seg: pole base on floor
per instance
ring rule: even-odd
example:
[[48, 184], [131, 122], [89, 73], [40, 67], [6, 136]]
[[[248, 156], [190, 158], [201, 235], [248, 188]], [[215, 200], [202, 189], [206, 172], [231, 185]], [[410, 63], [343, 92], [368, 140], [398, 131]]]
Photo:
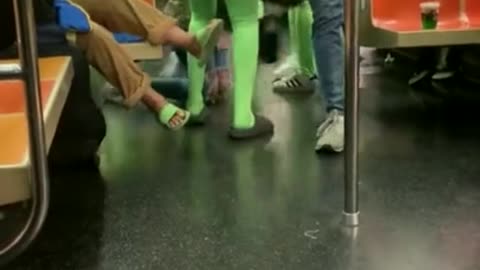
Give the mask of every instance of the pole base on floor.
[[352, 214], [343, 212], [343, 222], [344, 226], [351, 227], [358, 227], [359, 225], [359, 216], [360, 212], [354, 213]]

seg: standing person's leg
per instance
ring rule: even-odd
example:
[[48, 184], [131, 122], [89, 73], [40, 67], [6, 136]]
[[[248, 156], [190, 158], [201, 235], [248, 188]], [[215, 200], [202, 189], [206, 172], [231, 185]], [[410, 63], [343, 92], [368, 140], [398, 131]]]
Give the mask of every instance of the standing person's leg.
[[228, 34], [224, 33], [221, 38], [214, 54], [214, 68], [209, 70], [209, 77], [211, 81], [215, 81], [217, 87], [213, 88], [210, 88], [207, 97], [207, 101], [212, 105], [220, 103], [224, 100], [227, 91], [231, 90], [232, 81], [231, 83], [230, 63], [229, 59], [230, 38]]
[[313, 15], [308, 0], [298, 6], [293, 8], [289, 11], [290, 29], [291, 43], [293, 43], [292, 47], [298, 59], [301, 73], [311, 77], [316, 74], [316, 70], [312, 40], [312, 33]]
[[[192, 114], [192, 123], [197, 124], [204, 124], [206, 114], [203, 94], [202, 94], [205, 78], [205, 66], [199, 65], [197, 60], [189, 55], [188, 58], [188, 74], [190, 82], [189, 89], [189, 97], [187, 103], [187, 108]], [[190, 0], [191, 17], [190, 26], [190, 32], [195, 33], [206, 26], [209, 21], [215, 17], [217, 8], [217, 0]]]
[[212, 98], [218, 93], [219, 85], [219, 81], [217, 76], [216, 59], [216, 54], [218, 53], [218, 49], [216, 48], [214, 52], [210, 58], [208, 64], [207, 63], [206, 74], [207, 74], [205, 83], [206, 87], [204, 90], [205, 91], [204, 96], [207, 104], [212, 105], [214, 105], [216, 102], [215, 98]]
[[218, 49], [216, 56], [216, 61], [217, 73], [219, 81], [219, 87], [220, 95], [224, 95], [226, 91], [230, 90], [232, 85], [231, 76], [231, 67], [229, 59], [230, 57], [231, 39], [229, 33], [224, 33], [219, 42]]
[[273, 132], [273, 124], [266, 118], [254, 115], [252, 111], [252, 102], [254, 90], [256, 86], [256, 79], [258, 59], [259, 43], [258, 0], [226, 0], [227, 7], [232, 24], [233, 32], [233, 55], [234, 91], [233, 100], [234, 105], [233, 112], [233, 122], [230, 136], [237, 139], [249, 138], [268, 134]]
[[309, 0], [312, 8], [314, 20], [313, 27], [313, 38], [316, 61], [320, 84], [320, 89], [325, 97], [327, 108], [328, 116], [324, 123], [319, 127], [317, 135], [319, 138], [315, 149], [318, 151], [323, 150], [332, 150], [336, 152], [343, 152], [344, 144], [344, 119], [343, 115], [344, 107], [344, 37], [343, 29], [344, 15], [343, 0]]
[[[284, 61], [279, 67], [274, 70], [274, 75], [276, 79], [289, 78], [295, 74], [299, 68], [299, 62], [298, 60], [299, 56], [297, 55], [298, 49], [297, 45], [298, 35], [299, 31], [295, 28], [297, 28], [298, 15], [300, 15], [298, 11], [300, 9], [297, 7], [292, 7], [288, 9], [288, 26], [289, 34], [288, 39], [289, 37], [289, 54]], [[310, 42], [312, 37], [309, 37]]]
[[316, 77], [316, 71], [312, 39], [312, 31], [313, 17], [309, 2], [306, 0], [301, 4], [289, 9], [289, 31], [291, 55], [295, 57], [295, 65], [290, 73], [275, 80], [273, 84], [274, 90], [275, 92], [286, 93], [311, 93], [314, 89], [314, 83], [313, 81]]

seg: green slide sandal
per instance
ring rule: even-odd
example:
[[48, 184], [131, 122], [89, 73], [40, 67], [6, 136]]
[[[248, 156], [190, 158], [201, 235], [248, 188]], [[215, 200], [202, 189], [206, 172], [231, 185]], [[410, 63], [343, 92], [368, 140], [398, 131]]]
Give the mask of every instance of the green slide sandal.
[[[161, 123], [167, 127], [172, 130], [178, 130], [182, 128], [189, 120], [190, 116], [190, 112], [186, 111], [185, 111], [170, 103], [169, 103], [163, 107], [159, 113], [159, 119]], [[170, 122], [174, 116], [178, 114], [183, 112], [185, 114], [184, 115], [179, 124], [175, 126], [170, 123]]]
[[198, 59], [198, 64], [201, 66], [206, 65], [207, 62], [210, 56], [213, 52], [220, 38], [220, 36], [223, 30], [223, 21], [220, 19], [213, 19], [207, 26], [199, 31], [196, 35], [197, 39], [202, 47], [202, 52]]

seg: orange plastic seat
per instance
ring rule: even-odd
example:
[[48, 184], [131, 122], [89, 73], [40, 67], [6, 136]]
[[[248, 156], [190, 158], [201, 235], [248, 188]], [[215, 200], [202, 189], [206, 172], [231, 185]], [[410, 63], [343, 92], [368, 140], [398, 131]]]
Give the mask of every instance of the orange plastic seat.
[[466, 0], [466, 14], [469, 20], [470, 25], [471, 27], [480, 28], [480, 0]]
[[8, 115], [0, 115], [0, 129], [2, 132], [2, 136], [0, 142], [0, 146], [2, 150], [0, 153], [0, 165], [3, 166], [11, 165], [20, 164], [25, 160], [25, 154], [27, 150], [28, 141], [27, 132], [27, 127], [26, 116], [23, 114], [10, 114]]
[[[25, 109], [26, 109], [24, 86], [23, 82], [16, 80], [0, 80], [0, 201], [0, 206], [26, 200], [31, 197], [30, 188], [30, 173], [29, 169], [30, 159], [28, 151], [28, 127]], [[55, 135], [58, 123], [69, 92], [71, 81], [73, 77], [73, 68], [70, 57], [39, 58], [41, 101], [43, 105], [43, 116], [45, 127], [45, 137], [47, 150], [49, 149]], [[1, 60], [0, 63], [18, 63], [18, 60]]]
[[[421, 16], [420, 3], [425, 2], [420, 0], [404, 0], [400, 1], [382, 0], [371, 0], [372, 21], [374, 26], [383, 29], [398, 32], [418, 31], [422, 30], [421, 21]], [[460, 4], [459, 0], [439, 0], [441, 6], [439, 12], [438, 29], [457, 29], [463, 27], [460, 18]], [[472, 2], [479, 0], [471, 0]]]
[[[25, 101], [25, 95], [24, 91], [23, 82], [19, 81], [10, 80], [8, 81], [0, 81], [0, 115], [6, 114], [26, 112], [25, 111], [26, 106]], [[54, 83], [53, 79], [48, 81], [41, 81], [41, 90], [42, 104], [44, 108], [51, 92]]]
[[480, 0], [436, 0], [440, 5], [437, 29], [433, 30], [424, 30], [422, 27], [420, 3], [433, 1], [431, 0], [404, 0], [400, 1], [386, 0], [362, 0], [359, 13], [359, 22], [360, 26], [359, 41], [361, 46], [381, 48], [416, 47], [429, 46], [449, 46], [454, 45], [477, 44], [480, 42], [480, 21], [479, 12]]

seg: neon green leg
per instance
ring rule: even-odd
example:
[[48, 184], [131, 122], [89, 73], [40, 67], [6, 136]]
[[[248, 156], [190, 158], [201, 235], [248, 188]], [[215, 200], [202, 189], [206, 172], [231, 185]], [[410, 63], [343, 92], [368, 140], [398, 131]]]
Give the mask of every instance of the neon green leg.
[[[187, 110], [191, 112], [192, 115], [198, 115], [205, 107], [202, 93], [205, 77], [205, 66], [199, 66], [198, 59], [189, 54], [188, 59], [189, 92], [187, 104]], [[208, 25], [209, 21], [214, 18], [216, 14], [217, 4], [216, 0], [190, 0], [191, 13], [191, 19], [189, 29], [190, 33], [196, 33]]]
[[[253, 127], [255, 123], [252, 111], [252, 100], [256, 82], [258, 51], [259, 26], [258, 17], [258, 0], [226, 0], [227, 7], [231, 19], [233, 30], [233, 50], [234, 94], [233, 127], [241, 129]], [[202, 91], [205, 67], [198, 67], [195, 57], [189, 56], [189, 70], [190, 88], [189, 99], [187, 103], [188, 110], [194, 115], [199, 113], [203, 108], [204, 104], [203, 102]], [[208, 21], [214, 17], [216, 12], [216, 0], [190, 0], [192, 15], [190, 27], [190, 32], [195, 32], [207, 25]]]
[[234, 128], [249, 128], [254, 126], [254, 118], [252, 110], [252, 103], [253, 95], [256, 83], [257, 66], [258, 62], [259, 38], [258, 0], [226, 0], [227, 7], [233, 27], [233, 59], [234, 83], [234, 103], [233, 124]]
[[300, 5], [289, 10], [289, 24], [290, 42], [291, 50], [296, 56], [303, 73], [309, 76], [316, 74], [316, 67], [313, 52], [312, 33], [313, 13], [307, 0]]

